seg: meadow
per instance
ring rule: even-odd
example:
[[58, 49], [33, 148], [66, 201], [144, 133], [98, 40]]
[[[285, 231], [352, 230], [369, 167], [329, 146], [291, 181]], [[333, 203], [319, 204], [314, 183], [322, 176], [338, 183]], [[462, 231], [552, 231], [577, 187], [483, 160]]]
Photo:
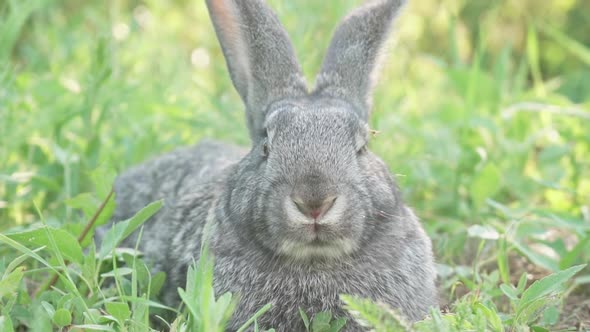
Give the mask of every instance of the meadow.
[[[433, 240], [440, 286], [441, 310], [433, 309], [426, 320], [410, 325], [389, 308], [362, 299], [342, 296], [347, 306], [376, 331], [590, 331], [590, 175], [590, 2], [585, 0], [443, 0], [413, 1], [396, 24], [396, 42], [387, 58], [376, 92], [370, 126], [379, 132], [369, 147], [391, 167], [409, 205], [413, 207]], [[162, 202], [155, 202], [108, 234], [108, 244], [96, 249], [91, 238], [95, 227], [107, 222], [115, 206], [110, 187], [116, 175], [131, 166], [181, 146], [194, 144], [203, 138], [214, 138], [246, 146], [249, 142], [241, 100], [233, 88], [203, 0], [120, 0], [98, 1], [52, 0], [0, 0], [0, 331], [148, 331], [163, 327], [172, 331], [222, 331], [236, 299], [230, 294], [211, 294], [211, 268], [215, 257], [204, 257], [190, 270], [181, 308], [166, 308], [157, 299], [165, 275], [152, 273], [137, 251], [115, 249], [116, 245], [158, 210]], [[308, 81], [313, 82], [336, 23], [362, 1], [268, 0], [289, 32]], [[310, 332], [337, 331], [344, 322], [325, 312], [311, 317], [301, 312]], [[255, 316], [243, 327], [257, 329]]]

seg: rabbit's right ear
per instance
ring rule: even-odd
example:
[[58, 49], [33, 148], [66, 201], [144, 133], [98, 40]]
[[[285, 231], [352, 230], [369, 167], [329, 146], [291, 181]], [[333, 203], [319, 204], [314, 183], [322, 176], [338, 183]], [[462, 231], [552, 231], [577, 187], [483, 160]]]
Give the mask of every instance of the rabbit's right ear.
[[336, 30], [326, 54], [320, 73], [317, 78], [315, 92], [317, 94], [340, 98], [347, 100], [353, 104], [359, 117], [366, 121], [371, 107], [371, 94], [385, 46], [393, 22], [406, 0], [372, 0], [349, 14], [341, 23]]
[[251, 138], [255, 142], [264, 136], [263, 126], [268, 106], [272, 102], [285, 98], [301, 96], [307, 93], [307, 88], [292, 46], [286, 32], [280, 23], [277, 17], [262, 0], [206, 0], [207, 5], [216, 33], [221, 45], [233, 83], [246, 106], [247, 117]]

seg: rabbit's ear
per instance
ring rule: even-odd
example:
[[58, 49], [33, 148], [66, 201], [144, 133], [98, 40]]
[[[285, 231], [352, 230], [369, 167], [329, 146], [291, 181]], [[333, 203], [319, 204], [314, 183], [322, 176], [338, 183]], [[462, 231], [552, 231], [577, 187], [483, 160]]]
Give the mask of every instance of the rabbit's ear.
[[404, 4], [406, 0], [378, 0], [371, 1], [350, 13], [340, 24], [335, 32], [316, 81], [315, 93], [345, 99], [354, 105], [361, 119], [367, 120], [371, 106], [371, 94], [378, 69], [379, 61], [382, 56], [392, 23], [400, 9]]
[[285, 98], [300, 96], [307, 93], [307, 88], [292, 46], [286, 32], [276, 16], [262, 0], [206, 0], [207, 5], [216, 33], [221, 45], [232, 80], [235, 87], [246, 105], [247, 117], [251, 138], [256, 142], [263, 134], [263, 126], [268, 105], [273, 102]]

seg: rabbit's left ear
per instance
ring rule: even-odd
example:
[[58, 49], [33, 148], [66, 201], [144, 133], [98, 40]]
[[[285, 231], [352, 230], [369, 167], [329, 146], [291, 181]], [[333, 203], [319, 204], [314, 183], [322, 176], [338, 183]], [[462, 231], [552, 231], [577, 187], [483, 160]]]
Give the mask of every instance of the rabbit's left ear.
[[263, 136], [263, 125], [268, 107], [272, 102], [286, 98], [300, 96], [307, 93], [307, 88], [292, 46], [286, 32], [276, 16], [262, 0], [206, 0], [207, 5], [216, 33], [221, 45], [233, 83], [246, 106], [247, 117], [251, 138], [255, 142]]
[[347, 100], [353, 104], [360, 118], [366, 121], [370, 111], [372, 98], [371, 93], [376, 79], [379, 63], [393, 22], [399, 11], [404, 4], [406, 0], [373, 0], [353, 11], [341, 22], [335, 32], [316, 81], [315, 93], [340, 98]]

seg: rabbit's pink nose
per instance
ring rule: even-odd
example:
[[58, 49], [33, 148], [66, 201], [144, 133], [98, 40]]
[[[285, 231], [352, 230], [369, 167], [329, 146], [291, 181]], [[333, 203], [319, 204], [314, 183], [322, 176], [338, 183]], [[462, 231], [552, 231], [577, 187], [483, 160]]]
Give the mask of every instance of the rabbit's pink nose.
[[295, 196], [296, 197], [292, 197], [293, 202], [301, 213], [312, 218], [312, 219], [317, 220], [321, 216], [325, 214], [334, 204], [336, 200], [337, 196], [332, 196], [319, 200], [305, 200]]
[[313, 219], [317, 219], [321, 214], [322, 213], [321, 209], [317, 208], [319, 209], [314, 209], [310, 211], [310, 215]]

